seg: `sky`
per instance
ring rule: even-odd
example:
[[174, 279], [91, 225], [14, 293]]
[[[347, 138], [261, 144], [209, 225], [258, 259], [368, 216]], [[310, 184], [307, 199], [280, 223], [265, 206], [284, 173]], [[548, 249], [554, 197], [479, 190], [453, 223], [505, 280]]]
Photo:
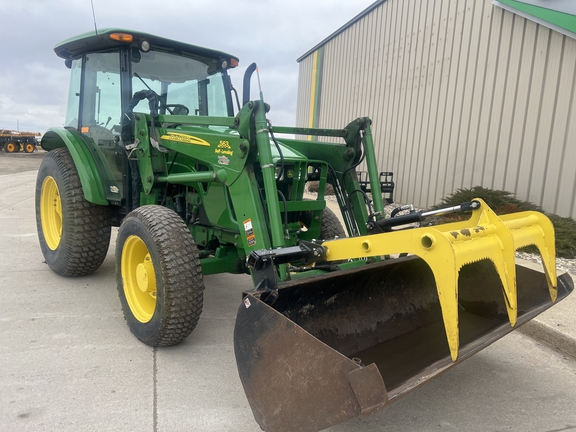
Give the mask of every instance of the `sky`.
[[[218, 1], [198, 0], [93, 0], [93, 7], [98, 28], [116, 27], [137, 30], [230, 53], [240, 59], [240, 66], [231, 71], [232, 79], [241, 96], [242, 78], [245, 68], [254, 61], [258, 64], [264, 99], [272, 106], [268, 116], [273, 125], [295, 126], [298, 83], [298, 58], [371, 5], [376, 0], [222, 0]], [[50, 127], [62, 127], [65, 118], [69, 73], [62, 60], [54, 54], [53, 47], [64, 39], [95, 29], [91, 0], [0, 0], [0, 14], [3, 18], [2, 35], [0, 45], [0, 128], [42, 133]]]

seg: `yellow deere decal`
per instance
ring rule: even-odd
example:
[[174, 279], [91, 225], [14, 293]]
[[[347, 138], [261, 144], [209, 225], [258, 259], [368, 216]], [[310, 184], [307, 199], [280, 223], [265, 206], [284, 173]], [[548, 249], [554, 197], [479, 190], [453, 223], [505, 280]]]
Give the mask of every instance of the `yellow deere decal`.
[[233, 156], [234, 153], [228, 141], [222, 140], [221, 140], [215, 150], [215, 153], [224, 155]]
[[200, 138], [193, 136], [185, 134], [177, 133], [173, 132], [169, 132], [161, 137], [161, 139], [164, 139], [179, 142], [197, 145], [204, 146], [211, 146], [208, 142]]

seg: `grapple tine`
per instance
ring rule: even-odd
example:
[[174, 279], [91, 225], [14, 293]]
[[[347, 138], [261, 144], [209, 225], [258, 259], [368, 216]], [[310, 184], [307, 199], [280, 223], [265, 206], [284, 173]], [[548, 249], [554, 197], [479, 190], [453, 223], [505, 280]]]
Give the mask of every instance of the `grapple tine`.
[[555, 303], [558, 291], [555, 258], [555, 249], [554, 228], [551, 222], [544, 214], [533, 211], [527, 211], [518, 213], [503, 215], [500, 217], [512, 234], [514, 239], [515, 249], [531, 245], [535, 245], [538, 249], [541, 256], [549, 290], [551, 299]]
[[[515, 326], [517, 318], [517, 297], [515, 259], [515, 242], [512, 233], [501, 219], [479, 198], [474, 200], [481, 202], [481, 207], [473, 213], [472, 217], [467, 221], [442, 226], [444, 234], [452, 241], [459, 263], [458, 270], [463, 266], [484, 259], [490, 259], [496, 270], [502, 284], [505, 303], [511, 326]], [[465, 240], [472, 240], [471, 244]]]
[[[458, 299], [458, 282], [457, 280], [459, 267], [456, 259], [457, 257], [447, 240], [444, 240], [437, 248], [443, 252], [432, 254], [428, 253], [421, 256], [431, 269], [435, 280], [447, 339], [451, 355], [452, 361], [456, 361], [458, 357], [459, 345]], [[435, 271], [440, 268], [446, 269], [444, 271]], [[431, 248], [436, 246], [434, 243]]]
[[552, 301], [556, 300], [556, 275], [554, 261], [554, 232], [551, 222], [542, 214], [535, 212], [525, 212], [498, 217], [482, 199], [476, 198], [481, 204], [479, 209], [474, 210], [469, 220], [432, 227], [427, 227], [393, 231], [388, 233], [334, 240], [322, 243], [327, 249], [327, 260], [337, 260], [405, 253], [417, 255], [427, 263], [432, 271], [435, 279], [444, 322], [445, 330], [453, 361], [457, 360], [459, 347], [458, 312], [458, 275], [461, 268], [465, 265], [488, 259], [493, 263], [502, 284], [506, 309], [511, 326], [515, 326], [517, 319], [517, 290], [516, 286], [515, 249], [532, 244], [537, 246], [542, 256]]

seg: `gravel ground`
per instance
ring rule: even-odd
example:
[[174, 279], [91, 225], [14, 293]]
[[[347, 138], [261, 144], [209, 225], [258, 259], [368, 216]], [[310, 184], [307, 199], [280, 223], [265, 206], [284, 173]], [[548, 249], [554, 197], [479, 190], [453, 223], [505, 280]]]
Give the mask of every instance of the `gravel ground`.
[[[562, 273], [566, 272], [570, 273], [574, 277], [576, 277], [576, 259], [568, 259], [556, 257], [556, 266], [558, 273]], [[522, 252], [516, 252], [516, 256], [518, 257], [535, 263], [542, 264], [541, 258], [539, 255]]]
[[39, 149], [32, 153], [24, 153], [20, 152], [16, 153], [6, 153], [4, 150], [0, 151], [0, 175], [8, 175], [38, 169], [46, 153], [43, 149]]

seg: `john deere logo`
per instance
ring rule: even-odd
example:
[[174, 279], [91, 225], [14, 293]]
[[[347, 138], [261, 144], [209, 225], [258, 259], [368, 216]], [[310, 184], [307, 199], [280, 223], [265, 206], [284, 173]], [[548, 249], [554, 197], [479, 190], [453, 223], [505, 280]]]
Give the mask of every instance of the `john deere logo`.
[[211, 146], [208, 142], [200, 138], [193, 136], [185, 134], [177, 133], [173, 132], [169, 132], [161, 137], [161, 139], [169, 140], [179, 142], [203, 146]]

